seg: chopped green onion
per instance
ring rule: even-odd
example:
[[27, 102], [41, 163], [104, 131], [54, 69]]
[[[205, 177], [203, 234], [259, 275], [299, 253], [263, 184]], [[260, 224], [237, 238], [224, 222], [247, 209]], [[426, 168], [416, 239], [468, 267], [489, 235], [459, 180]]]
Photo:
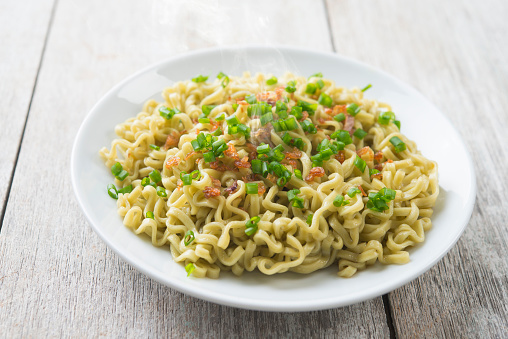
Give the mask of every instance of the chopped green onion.
[[132, 185], [128, 185], [130, 186], [125, 186], [124, 188], [120, 188], [118, 191], [118, 193], [120, 193], [124, 194], [132, 192]]
[[276, 108], [275, 113], [277, 113], [281, 111], [287, 111], [288, 109], [287, 104], [280, 100], [279, 99], [276, 103]]
[[371, 177], [376, 174], [380, 173], [380, 171], [374, 168], [375, 169], [369, 169], [369, 174]]
[[184, 238], [184, 242], [185, 246], [187, 246], [191, 244], [195, 239], [195, 236], [193, 231], [192, 230], [188, 230], [185, 235]]
[[159, 109], [160, 117], [161, 115], [164, 119], [169, 120], [176, 114], [178, 114], [182, 112], [177, 108], [169, 109], [168, 107], [162, 106]]
[[353, 187], [348, 190], [347, 195], [352, 198], [353, 197], [357, 195], [357, 194], [361, 194], [361, 190], [360, 189], [356, 187]]
[[205, 116], [208, 116], [215, 107], [217, 107], [217, 105], [203, 105], [202, 107], [202, 111]]
[[289, 201], [292, 201], [296, 196], [297, 198], [297, 195], [301, 193], [301, 191], [297, 189], [291, 189], [293, 190], [288, 191], [287, 196]]
[[199, 150], [203, 147], [199, 144], [198, 140], [194, 139], [196, 140], [192, 140], [191, 143], [192, 146], [195, 151]]
[[200, 118], [199, 117], [198, 122], [204, 124], [208, 124], [210, 123], [210, 119], [206, 118]]
[[395, 136], [389, 140], [392, 145], [394, 146], [396, 153], [401, 152], [406, 150], [406, 145], [399, 137]]
[[214, 153], [212, 151], [208, 151], [210, 152], [207, 152], [203, 154], [204, 160], [206, 162], [212, 162], [216, 160]]
[[289, 201], [293, 207], [299, 208], [303, 208], [303, 198], [296, 196], [301, 193], [300, 190], [296, 189], [291, 189], [293, 190], [288, 191], [287, 196]]
[[302, 107], [297, 106], [293, 106], [291, 109], [290, 114], [294, 115], [297, 119], [298, 120], [302, 119], [303, 118]]
[[258, 226], [259, 225], [255, 224], [254, 225], [250, 227], [245, 229], [245, 234], [249, 236], [250, 236], [256, 233], [258, 229]]
[[263, 162], [262, 165], [262, 172], [261, 174], [266, 178], [269, 173], [269, 171], [268, 166], [266, 162]]
[[369, 84], [360, 91], [364, 92], [372, 87], [372, 84]]
[[114, 176], [118, 176], [121, 172], [123, 169], [122, 165], [118, 162], [117, 162], [111, 167], [111, 171]]
[[333, 101], [331, 97], [325, 93], [321, 93], [321, 94], [318, 100], [318, 103], [322, 105], [327, 107], [331, 107], [333, 105]]
[[270, 150], [270, 146], [267, 144], [263, 144], [259, 146], [258, 145], [257, 150], [258, 154], [267, 154]]
[[272, 76], [270, 79], [266, 80], [266, 84], [268, 85], [272, 85], [277, 84], [278, 80], [275, 76]]
[[277, 185], [280, 187], [286, 186], [284, 185], [286, 184], [288, 180], [285, 178], [282, 177], [277, 180]]
[[223, 77], [228, 76], [226, 74], [221, 71], [217, 76], [218, 79], [222, 79]]
[[219, 136], [223, 134], [222, 130], [219, 126], [212, 134], [214, 136]]
[[272, 124], [273, 127], [276, 132], [280, 132], [284, 130], [279, 121], [273, 121]]
[[123, 170], [121, 170], [121, 172], [117, 175], [116, 176], [117, 179], [121, 181], [125, 180], [129, 174], [127, 171]]
[[192, 274], [195, 269], [195, 267], [194, 263], [190, 263], [185, 266], [185, 269], [187, 273], [187, 277], [188, 277]]
[[289, 81], [287, 84], [287, 85], [285, 89], [288, 93], [294, 93], [296, 90], [296, 82], [294, 81]]
[[261, 116], [260, 121], [263, 126], [272, 121], [273, 121], [273, 115], [270, 111], [270, 113], [265, 114]]
[[306, 88], [305, 92], [309, 94], [314, 94], [316, 92], [317, 88], [316, 84], [310, 83], [308, 83], [306, 87]]
[[237, 117], [235, 116], [237, 115], [231, 115], [226, 118], [226, 123], [227, 121], [228, 126], [233, 126], [239, 124], [239, 121]]
[[160, 186], [157, 186], [156, 191], [158, 196], [161, 197], [167, 197], [167, 193], [165, 188]]
[[107, 187], [108, 193], [110, 197], [114, 199], [118, 199], [118, 192], [116, 186], [113, 184], [108, 184]]
[[258, 174], [262, 174], [262, 161], [258, 159], [253, 159], [251, 162], [251, 168], [253, 172], [253, 173]]
[[258, 183], [246, 183], [246, 188], [247, 194], [258, 194]]
[[190, 173], [192, 179], [195, 180], [199, 180], [201, 178], [201, 174], [199, 170], [195, 170]]
[[226, 115], [226, 113], [223, 113], [219, 115], [214, 119], [217, 121], [223, 121], [225, 119]]
[[311, 225], [313, 220], [313, 214], [309, 214], [306, 221], [307, 223], [307, 224]]
[[381, 212], [390, 208], [386, 203], [396, 198], [396, 192], [395, 190], [384, 187], [377, 193], [369, 193], [369, 199], [367, 203], [366, 207], [374, 211]]
[[146, 177], [141, 180], [141, 185], [144, 187], [150, 184], [150, 178], [148, 177]]
[[307, 111], [308, 114], [312, 116], [313, 115], [314, 115], [316, 108], [317, 110], [318, 104], [312, 104], [308, 102], [300, 100], [297, 102], [297, 106], [302, 107], [302, 111]]
[[361, 128], [357, 128], [359, 129], [356, 129], [354, 133], [352, 134], [359, 139], [363, 139], [368, 133], [362, 129]]
[[198, 75], [197, 77], [193, 78], [192, 79], [193, 82], [198, 83], [204, 82], [210, 77], [208, 76]]
[[152, 149], [159, 151], [160, 149], [160, 147], [153, 144], [151, 144], [148, 146]]
[[302, 130], [310, 134], [315, 134], [317, 133], [317, 129], [316, 129], [315, 125], [308, 120], [305, 120], [300, 123]]
[[325, 86], [324, 82], [320, 79], [316, 82], [317, 87], [320, 89], [321, 89]]
[[294, 171], [295, 177], [296, 177], [301, 180], [303, 180], [302, 172], [298, 169], [295, 169]]
[[250, 236], [257, 232], [258, 228], [258, 224], [261, 218], [259, 216], [255, 216], [246, 222], [246, 227], [245, 231], [246, 235]]
[[378, 122], [383, 125], [388, 125], [390, 122], [395, 120], [395, 115], [393, 112], [389, 111], [385, 112], [383, 112], [379, 114], [378, 118]]
[[149, 218], [154, 219], [154, 213], [151, 211], [147, 211], [146, 214], [146, 218]]
[[345, 120], [345, 115], [344, 113], [340, 113], [334, 116], [334, 120], [338, 121], [336, 122], [341, 122]]
[[291, 206], [297, 208], [303, 208], [304, 206], [304, 202], [303, 198], [299, 197], [296, 197], [292, 202]]
[[360, 112], [361, 108], [355, 103], [350, 103], [352, 104], [348, 104], [346, 108], [347, 112], [352, 116], [355, 116]]
[[398, 128], [400, 132], [401, 126], [401, 124], [399, 120], [394, 120], [393, 122]]
[[182, 181], [184, 186], [185, 185], [191, 185], [192, 183], [192, 178], [190, 174], [188, 174], [184, 171], [180, 173], [180, 178]]
[[323, 76], [324, 75], [320, 72], [314, 74], [310, 76], [309, 75], [309, 79], [313, 77], [318, 77], [322, 78]]
[[284, 121], [286, 128], [286, 130], [293, 130], [298, 128], [298, 124], [295, 118], [294, 117], [290, 117], [285, 120]]
[[226, 76], [222, 79], [221, 84], [221, 86], [224, 88], [229, 84], [230, 80], [231, 79], [227, 76]]
[[234, 110], [236, 112], [237, 109], [239, 105], [240, 104], [234, 103], [232, 105], [233, 112]]
[[278, 114], [279, 118], [284, 119], [288, 117], [287, 111], [283, 110], [281, 111], [279, 111]]
[[354, 165], [363, 173], [365, 170], [366, 166], [366, 162], [361, 158], [357, 155], [355, 161], [354, 160]]
[[283, 136], [282, 139], [285, 144], [290, 145], [291, 145], [292, 138], [289, 134], [289, 133], [286, 132]]
[[253, 104], [257, 103], [257, 99], [255, 94], [251, 94], [253, 95], [249, 95], [245, 97], [245, 102], [246, 100], [249, 104]]
[[349, 201], [345, 200], [344, 197], [345, 196], [339, 195], [334, 199], [333, 204], [336, 207], [346, 206], [345, 205], [349, 204]]
[[331, 134], [330, 138], [336, 139], [341, 142], [347, 145], [352, 143], [352, 139], [348, 132], [343, 130], [338, 130]]
[[153, 182], [157, 183], [161, 181], [161, 175], [159, 171], [155, 169], [153, 171], [149, 173], [149, 177], [151, 178]]
[[293, 142], [294, 146], [301, 150], [303, 150], [304, 146], [304, 143], [302, 138], [297, 138], [293, 140]]

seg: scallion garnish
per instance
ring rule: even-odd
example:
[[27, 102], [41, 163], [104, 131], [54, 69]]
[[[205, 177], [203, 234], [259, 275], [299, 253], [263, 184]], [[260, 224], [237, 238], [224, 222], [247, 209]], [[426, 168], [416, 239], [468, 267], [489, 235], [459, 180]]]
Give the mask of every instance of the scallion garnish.
[[309, 94], [314, 94], [316, 92], [317, 88], [316, 84], [310, 83], [308, 83], [306, 87], [306, 88], [305, 92]]
[[265, 154], [269, 153], [271, 148], [270, 147], [268, 144], [263, 144], [259, 146], [258, 145], [257, 150], [256, 148], [258, 154]]
[[193, 231], [192, 230], [188, 230], [185, 235], [184, 238], [184, 242], [185, 246], [187, 246], [191, 244], [195, 239], [195, 236]]
[[246, 222], [246, 226], [245, 233], [246, 235], [250, 236], [256, 233], [258, 229], [258, 224], [261, 218], [259, 216], [255, 216], [251, 218]]
[[198, 122], [204, 124], [208, 124], [210, 123], [210, 119], [206, 118], [200, 118], [199, 117]]
[[141, 180], [141, 185], [144, 187], [150, 184], [150, 178], [148, 177], [146, 177]]
[[239, 124], [239, 121], [237, 117], [233, 113], [233, 115], [226, 117], [226, 121], [228, 125], [229, 126], [233, 126]]
[[361, 194], [361, 190], [360, 189], [356, 187], [353, 187], [348, 190], [347, 195], [352, 198], [353, 197], [357, 195], [357, 194]]
[[239, 104], [235, 103], [233, 103], [232, 106], [233, 111], [235, 111], [235, 113], [238, 108]]
[[306, 221], [308, 225], [311, 225], [313, 220], [313, 214], [309, 214]]
[[147, 211], [146, 214], [146, 218], [154, 219], [154, 213], [151, 211]]
[[327, 107], [331, 107], [333, 105], [333, 101], [331, 97], [329, 95], [325, 93], [321, 93], [321, 94], [318, 100], [318, 103], [322, 105]]
[[108, 193], [110, 197], [114, 199], [118, 199], [118, 192], [116, 186], [113, 184], [108, 184], [107, 187]]
[[258, 194], [258, 183], [246, 183], [246, 188], [247, 194]]
[[121, 170], [121, 172], [117, 175], [116, 176], [117, 179], [121, 181], [125, 180], [129, 174], [126, 170]]
[[127, 185], [129, 186], [126, 186], [118, 190], [118, 193], [127, 194], [127, 193], [131, 193], [133, 189], [133, 186], [131, 185]]
[[295, 177], [301, 180], [303, 180], [303, 177], [301, 171], [299, 169], [295, 169], [294, 171]]
[[257, 159], [253, 159], [251, 162], [251, 168], [253, 172], [253, 173], [258, 174], [262, 174], [262, 166], [263, 162], [261, 160]]
[[159, 113], [164, 119], [169, 120], [176, 114], [178, 114], [182, 112], [177, 108], [169, 109], [168, 107], [162, 106], [159, 109]]
[[210, 77], [208, 76], [198, 75], [197, 77], [193, 78], [192, 79], [193, 82], [198, 83], [204, 82]]
[[203, 105], [202, 107], [202, 111], [205, 116], [208, 116], [215, 107], [217, 107], [217, 105]]
[[260, 121], [263, 126], [270, 122], [274, 120], [273, 115], [271, 112], [266, 114], [265, 114], [261, 116]]
[[302, 130], [310, 134], [315, 134], [317, 133], [317, 129], [316, 129], [315, 125], [308, 120], [305, 120], [300, 123]]
[[316, 108], [317, 110], [318, 104], [312, 104], [308, 102], [300, 100], [297, 102], [297, 106], [302, 107], [302, 111], [307, 111], [307, 112], [310, 116], [314, 115]]
[[399, 137], [395, 136], [389, 140], [390, 142], [394, 147], [396, 152], [401, 152], [406, 150], [406, 145]]
[[204, 161], [210, 163], [208, 162], [212, 162], [216, 160], [214, 153], [211, 151], [209, 151], [203, 154]]
[[155, 169], [149, 173], [149, 176], [154, 183], [157, 183], [161, 181], [161, 175], [159, 171]]
[[324, 80], [319, 79], [316, 83], [317, 87], [320, 89], [322, 89], [325, 85], [323, 81]]
[[396, 192], [395, 190], [384, 187], [377, 193], [369, 193], [369, 199], [367, 203], [366, 207], [374, 211], [381, 212], [385, 211], [385, 210], [389, 209], [387, 202], [394, 200], [396, 196]]
[[354, 133], [352, 134], [359, 139], [363, 139], [368, 133], [362, 129], [361, 128], [357, 128], [359, 129], [356, 129]]
[[322, 78], [323, 76], [322, 72], [317, 72], [319, 73], [316, 73], [310, 76], [309, 76], [308, 80], [309, 79], [313, 77], [317, 77]]
[[366, 162], [361, 158], [357, 155], [355, 159], [354, 164], [362, 173], [365, 171], [366, 166]]
[[338, 121], [336, 122], [341, 122], [345, 120], [345, 115], [344, 113], [340, 113], [334, 116], [334, 120]]
[[349, 201], [345, 200], [344, 197], [345, 196], [339, 195], [334, 199], [333, 204], [335, 207], [339, 207], [344, 206], [349, 204]]
[[288, 109], [287, 104], [280, 100], [279, 99], [276, 103], [276, 108], [275, 113], [277, 113], [281, 111], [287, 111]]
[[270, 77], [272, 78], [266, 80], [266, 84], [272, 86], [270, 85], [274, 85], [277, 84], [278, 80], [275, 76]]
[[157, 186], [156, 191], [157, 195], [160, 197], [167, 197], [167, 193], [165, 188], [160, 186]]
[[253, 95], [249, 95], [245, 97], [245, 101], [250, 104], [254, 104], [257, 103], [257, 99], [255, 94], [251, 94]]
[[293, 207], [299, 208], [303, 208], [303, 198], [296, 196], [301, 193], [301, 191], [297, 189], [293, 189], [289, 191], [288, 190], [287, 196], [289, 201]]
[[288, 93], [294, 93], [296, 90], [296, 82], [294, 81], [289, 81], [287, 84], [287, 85], [285, 89]]
[[116, 176], [120, 174], [120, 173], [123, 169], [122, 165], [118, 162], [117, 162], [111, 167], [111, 171], [114, 176]]
[[389, 111], [385, 112], [383, 112], [379, 114], [378, 118], [378, 122], [383, 125], [388, 125], [390, 122], [395, 120], [395, 115], [393, 112]]
[[350, 103], [352, 104], [348, 104], [346, 108], [347, 112], [352, 116], [355, 116], [360, 112], [361, 108], [355, 103]]
[[151, 144], [148, 146], [152, 149], [159, 151], [160, 149], [160, 147], [153, 144]]
[[399, 120], [394, 120], [393, 122], [398, 128], [400, 132], [401, 126], [401, 124]]
[[296, 117], [290, 117], [284, 120], [285, 127], [285, 130], [293, 130], [297, 128], [298, 128], [298, 124], [295, 118]]
[[187, 277], [188, 277], [192, 274], [195, 269], [195, 267], [194, 263], [190, 263], [185, 266], [185, 269], [187, 273]]
[[347, 145], [352, 143], [352, 139], [348, 132], [344, 130], [339, 130], [332, 133], [330, 137], [333, 139], [336, 139], [341, 142]]
[[374, 168], [375, 169], [369, 169], [369, 175], [372, 176], [376, 174], [380, 173], [380, 171]]
[[223, 77], [228, 76], [226, 74], [221, 71], [221, 72], [218, 73], [217, 77], [218, 79], [222, 79]]
[[372, 87], [372, 84], [369, 84], [360, 91], [364, 92]]
[[218, 121], [223, 121], [226, 117], [226, 113], [222, 113], [216, 117], [215, 120]]
[[303, 118], [302, 107], [297, 106], [293, 106], [291, 109], [290, 114], [294, 115], [295, 116], [297, 120], [301, 120]]

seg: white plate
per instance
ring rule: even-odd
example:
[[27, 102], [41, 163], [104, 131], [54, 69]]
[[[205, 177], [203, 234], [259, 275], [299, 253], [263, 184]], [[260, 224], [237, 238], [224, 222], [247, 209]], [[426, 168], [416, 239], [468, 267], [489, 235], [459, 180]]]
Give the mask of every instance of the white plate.
[[[426, 271], [445, 255], [456, 242], [467, 224], [472, 212], [476, 193], [476, 184], [472, 161], [460, 136], [445, 116], [416, 90], [387, 74], [362, 63], [332, 54], [284, 47], [274, 48], [249, 46], [198, 51], [166, 60], [143, 70], [125, 80], [108, 92], [93, 108], [81, 126], [74, 144], [71, 162], [72, 182], [79, 203], [95, 232], [123, 259], [151, 278], [189, 295], [221, 304], [250, 309], [273, 311], [297, 311], [318, 310], [348, 305], [379, 296], [406, 284]], [[375, 265], [349, 279], [336, 277], [337, 265], [308, 275], [290, 273], [268, 276], [255, 272], [236, 277], [230, 273], [222, 273], [219, 280], [188, 278], [182, 265], [173, 262], [168, 247], [155, 248], [147, 238], [137, 236], [124, 226], [116, 211], [116, 201], [108, 196], [106, 186], [113, 180], [109, 169], [105, 167], [98, 154], [99, 148], [109, 145], [114, 137], [114, 126], [139, 112], [144, 101], [150, 98], [162, 99], [160, 95], [163, 88], [177, 81], [186, 80], [199, 74], [215, 76], [219, 71], [239, 76], [243, 70], [269, 72], [279, 75], [288, 70], [306, 76], [320, 71], [339, 85], [349, 87], [362, 87], [370, 83], [374, 86], [366, 92], [367, 96], [390, 104], [401, 121], [403, 134], [416, 141], [423, 155], [438, 162], [441, 192], [432, 218], [434, 226], [427, 234], [424, 243], [410, 250], [410, 262], [405, 265]]]

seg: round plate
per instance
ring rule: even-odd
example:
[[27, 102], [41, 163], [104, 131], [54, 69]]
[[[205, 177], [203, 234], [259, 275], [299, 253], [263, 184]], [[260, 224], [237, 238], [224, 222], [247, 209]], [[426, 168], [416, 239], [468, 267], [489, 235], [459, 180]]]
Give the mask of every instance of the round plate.
[[[456, 242], [465, 228], [472, 213], [476, 192], [476, 184], [472, 161], [460, 136], [445, 116], [416, 90], [387, 74], [362, 63], [333, 54], [283, 47], [274, 48], [250, 46], [204, 50], [172, 58], [144, 69], [123, 81], [107, 93], [93, 108], [84, 121], [75, 140], [71, 161], [72, 182], [79, 204], [94, 230], [112, 250], [137, 269], [152, 278], [170, 287], [198, 298], [226, 305], [250, 309], [273, 311], [295, 311], [318, 310], [348, 305], [379, 296], [402, 286], [425, 272], [444, 256]], [[137, 114], [145, 101], [151, 98], [162, 100], [162, 89], [178, 81], [187, 80], [199, 74], [214, 76], [221, 71], [231, 75], [241, 75], [245, 70], [280, 75], [287, 71], [306, 76], [321, 72], [340, 86], [361, 88], [369, 84], [374, 85], [366, 93], [367, 97], [389, 103], [401, 122], [403, 133], [416, 142], [422, 154], [438, 163], [440, 192], [433, 217], [433, 228], [427, 233], [425, 242], [409, 250], [410, 262], [404, 265], [386, 265], [376, 264], [348, 279], [338, 277], [336, 264], [326, 269], [306, 275], [288, 273], [266, 276], [258, 272], [246, 272], [241, 278], [224, 271], [218, 280], [187, 277], [183, 266], [173, 261], [168, 247], [158, 248], [153, 246], [147, 237], [140, 237], [124, 226], [116, 208], [116, 201], [108, 196], [106, 186], [114, 180], [97, 153], [102, 146], [109, 147], [114, 136], [115, 125]]]

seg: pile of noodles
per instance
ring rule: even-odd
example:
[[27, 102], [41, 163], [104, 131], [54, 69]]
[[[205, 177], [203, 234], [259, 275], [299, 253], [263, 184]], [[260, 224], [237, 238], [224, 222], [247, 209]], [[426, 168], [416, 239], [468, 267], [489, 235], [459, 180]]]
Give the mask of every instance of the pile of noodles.
[[[115, 131], [118, 136], [112, 143], [110, 150], [103, 148], [100, 153], [108, 168], [119, 162], [129, 175], [122, 181], [115, 179], [118, 187], [132, 186], [132, 192], [118, 195], [117, 207], [124, 224], [138, 234], [147, 234], [155, 246], [169, 245], [174, 260], [192, 267], [192, 274], [197, 277], [218, 277], [221, 270], [231, 271], [237, 275], [257, 269], [267, 275], [289, 271], [308, 273], [336, 264], [340, 277], [350, 277], [358, 271], [378, 261], [383, 264], [403, 264], [409, 261], [407, 248], [424, 241], [426, 231], [430, 230], [432, 210], [439, 192], [437, 165], [420, 154], [415, 143], [406, 138], [393, 121], [385, 125], [378, 122], [379, 114], [392, 110], [390, 106], [365, 97], [361, 90], [337, 87], [333, 81], [317, 77], [305, 78], [286, 73], [272, 85], [266, 85], [272, 75], [244, 73], [243, 77], [231, 77], [200, 82], [190, 81], [179, 82], [163, 91], [164, 102], [147, 101], [138, 115], [116, 126]], [[265, 142], [273, 147], [282, 144], [287, 154], [296, 154], [298, 158], [282, 162], [289, 171], [301, 170], [302, 180], [295, 175], [282, 187], [278, 186], [274, 177], [253, 174], [249, 165], [238, 167], [235, 158], [226, 156], [213, 165], [204, 161], [202, 152], [195, 152], [191, 143], [199, 133], [213, 132], [219, 128], [223, 132], [217, 137], [234, 146], [238, 159], [252, 160], [256, 155], [256, 147]], [[301, 127], [287, 132], [293, 139], [300, 138], [304, 141], [303, 151], [299, 151], [281, 141], [284, 132], [277, 132], [268, 125], [262, 126], [258, 117], [249, 117], [245, 98], [253, 94], [275, 107], [275, 100], [285, 100], [290, 108], [300, 100], [316, 105], [320, 93], [326, 93], [334, 102], [329, 108], [319, 104], [314, 114], [306, 118], [316, 126], [317, 134], [305, 133]], [[336, 131], [346, 130], [352, 135], [359, 128], [368, 133], [362, 139], [352, 136], [353, 142], [337, 155], [322, 163], [323, 176], [308, 177], [314, 167], [311, 158], [320, 142]], [[396, 191], [395, 199], [387, 203], [389, 208], [381, 212], [367, 208], [368, 194], [378, 192], [385, 187]], [[227, 121], [214, 121], [225, 112], [227, 116], [235, 114], [239, 121], [250, 128], [250, 136], [228, 133]], [[154, 170], [159, 170], [162, 180], [156, 185], [165, 188], [166, 196], [158, 195], [155, 185], [141, 185], [142, 180]], [[293, 207], [288, 199], [288, 191], [297, 188], [304, 201], [303, 208]], [[189, 185], [182, 185], [181, 173], [190, 173], [199, 170], [200, 176]], [[255, 216], [260, 217], [255, 234], [246, 235], [246, 224]], [[207, 116], [212, 123], [198, 123], [205, 105], [216, 105]], [[397, 152], [390, 141], [395, 135], [406, 144], [406, 150]], [[313, 94], [306, 93], [307, 85], [320, 80], [324, 86]], [[259, 194], [246, 194], [246, 182], [259, 183]], [[361, 109], [354, 117], [342, 109], [355, 102]], [[179, 109], [169, 120], [160, 115], [160, 108]], [[355, 164], [358, 154], [368, 166], [362, 173]], [[332, 203], [340, 194], [348, 204], [337, 207]], [[290, 81], [295, 81], [296, 91], [292, 94], [284, 89]], [[364, 192], [349, 197], [346, 192], [357, 186]], [[344, 122], [333, 118], [339, 112], [346, 112]], [[379, 169], [380, 174], [372, 175], [368, 170]], [[219, 195], [207, 194], [217, 188]], [[194, 239], [190, 244], [188, 234], [193, 233]]]

